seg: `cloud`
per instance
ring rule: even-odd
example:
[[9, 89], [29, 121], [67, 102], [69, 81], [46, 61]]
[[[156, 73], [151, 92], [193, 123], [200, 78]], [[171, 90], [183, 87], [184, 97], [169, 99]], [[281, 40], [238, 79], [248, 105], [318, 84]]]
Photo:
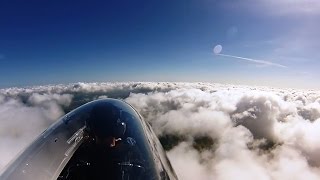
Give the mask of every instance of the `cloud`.
[[[117, 97], [123, 99], [135, 107], [152, 126], [159, 137], [168, 136], [180, 137], [177, 143], [168, 150], [168, 156], [180, 179], [259, 179], [320, 179], [320, 135], [319, 131], [320, 125], [320, 91], [312, 90], [283, 89], [264, 87], [238, 86], [207, 83], [138, 83], [133, 82], [129, 83], [79, 83], [64, 85], [4, 89], [0, 90], [0, 110], [1, 114], [0, 139], [0, 153], [3, 158], [0, 167], [4, 165], [18, 151], [57, 118], [62, 112], [63, 107], [74, 106], [75, 102], [82, 98], [89, 100], [106, 97]], [[56, 111], [50, 108], [46, 103], [53, 103], [60, 111]], [[205, 137], [209, 141], [198, 141]], [[26, 121], [33, 126], [25, 126]]]
[[33, 94], [29, 97], [28, 102], [23, 102], [21, 98], [14, 98], [0, 94], [0, 114], [1, 112], [0, 121], [0, 156], [2, 157], [0, 161], [0, 169], [6, 165], [12, 158], [35, 138], [51, 124], [57, 119], [64, 114], [61, 105], [67, 105], [70, 103], [72, 96], [70, 95], [63, 95], [53, 94], [55, 95], [45, 94], [42, 95], [38, 94]]
[[[177, 170], [178, 176], [183, 179], [193, 179], [192, 173], [199, 173], [200, 179], [233, 179], [237, 178], [252, 179], [282, 179], [286, 178], [301, 179], [305, 177], [316, 179], [320, 178], [319, 159], [319, 135], [317, 129], [320, 122], [317, 109], [319, 92], [284, 89], [273, 89], [269, 88], [229, 86], [227, 90], [222, 87], [217, 89], [204, 84], [203, 90], [195, 89], [174, 89], [164, 93], [154, 92], [147, 94], [132, 94], [126, 100], [140, 111], [145, 118], [149, 120], [158, 135], [169, 134], [188, 136], [183, 142], [169, 151], [169, 156]], [[195, 137], [208, 136], [215, 140], [214, 148], [200, 152], [195, 149], [193, 145]], [[309, 109], [308, 113], [301, 113], [302, 109]], [[313, 115], [313, 121], [307, 119]], [[188, 163], [182, 163], [185, 158]]]

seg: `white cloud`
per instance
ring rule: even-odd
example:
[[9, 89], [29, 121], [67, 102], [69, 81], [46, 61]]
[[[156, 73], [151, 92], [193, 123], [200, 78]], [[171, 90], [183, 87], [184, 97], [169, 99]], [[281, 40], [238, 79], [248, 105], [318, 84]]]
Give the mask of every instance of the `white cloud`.
[[[210, 173], [206, 167], [202, 165], [199, 159], [201, 159], [199, 152], [189, 146], [192, 146], [186, 142], [184, 142], [180, 144], [167, 154], [168, 156], [172, 161], [172, 165], [176, 171], [177, 174], [180, 179], [189, 180], [199, 179], [203, 180], [207, 180], [215, 178], [214, 177], [212, 173], [211, 175]], [[210, 175], [208, 176], [209, 173]]]
[[38, 94], [32, 94], [29, 99], [30, 105], [25, 104], [18, 98], [14, 98], [10, 97], [0, 94], [0, 139], [0, 169], [5, 165], [20, 151], [26, 146], [43, 131], [51, 124], [57, 119], [65, 113], [62, 110], [61, 105], [66, 105], [70, 104], [72, 96], [68, 95], [60, 95], [56, 94], [52, 95], [46, 94], [42, 95]]
[[[306, 177], [313, 179], [320, 178], [319, 170], [319, 161], [320, 143], [318, 131], [318, 119], [312, 122], [307, 117], [318, 117], [317, 105], [320, 94], [314, 91], [303, 91], [288, 89], [275, 89], [263, 87], [252, 87], [230, 86], [226, 89], [218, 86], [218, 90], [208, 84], [203, 86], [204, 91], [194, 88], [182, 89], [174, 89], [165, 93], [155, 92], [147, 94], [132, 94], [126, 100], [139, 110], [146, 119], [150, 121], [158, 135], [167, 134], [176, 134], [194, 137], [201, 136], [209, 136], [217, 141], [216, 149], [213, 149], [209, 152], [197, 152], [192, 146], [192, 138], [187, 138], [187, 143], [177, 146], [168, 153], [181, 179], [191, 179], [190, 170], [194, 169], [193, 173], [200, 173], [199, 177], [206, 179], [233, 179], [237, 178], [252, 179], [282, 179], [286, 178], [299, 179]], [[186, 164], [181, 163], [185, 157], [187, 161], [194, 161]], [[308, 113], [301, 113], [301, 109], [309, 109]], [[206, 163], [201, 162], [206, 156]], [[188, 169], [187, 175], [182, 174]]]
[[[0, 141], [7, 145], [1, 144], [0, 151], [1, 157], [9, 157], [2, 159], [0, 167], [4, 165], [13, 155], [38, 134], [62, 113], [61, 106], [70, 104], [72, 96], [64, 94], [103, 92], [92, 99], [108, 96], [115, 92], [136, 108], [148, 122], [150, 122], [157, 135], [178, 135], [186, 137], [180, 143], [168, 152], [169, 158], [180, 179], [237, 179], [241, 178], [250, 179], [320, 179], [320, 135], [319, 131], [320, 125], [320, 91], [309, 90], [282, 89], [263, 87], [239, 86], [204, 83], [79, 83], [67, 85], [46, 86], [27, 88], [0, 89], [0, 110], [1, 114]], [[206, 136], [212, 139], [213, 145], [200, 151], [195, 148], [194, 144], [197, 138]], [[21, 96], [26, 98], [25, 104], [20, 101]], [[21, 125], [27, 122], [33, 126]]]

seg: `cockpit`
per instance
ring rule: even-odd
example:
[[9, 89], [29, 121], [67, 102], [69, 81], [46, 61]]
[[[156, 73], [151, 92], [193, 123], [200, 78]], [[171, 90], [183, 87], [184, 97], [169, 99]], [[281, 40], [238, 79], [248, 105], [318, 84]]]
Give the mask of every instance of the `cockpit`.
[[77, 179], [81, 180], [92, 179], [119, 179], [123, 180], [140, 179], [176, 179], [176, 176], [158, 140], [150, 127], [130, 105], [122, 101], [113, 99], [106, 99], [90, 102], [72, 111], [64, 116], [44, 132], [24, 151], [12, 162], [0, 176], [1, 179], [47, 179], [70, 180]]

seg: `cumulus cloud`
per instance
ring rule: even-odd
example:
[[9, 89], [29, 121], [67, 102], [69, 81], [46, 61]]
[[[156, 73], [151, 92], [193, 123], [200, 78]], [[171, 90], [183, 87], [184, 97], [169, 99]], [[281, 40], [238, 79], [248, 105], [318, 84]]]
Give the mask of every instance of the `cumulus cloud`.
[[0, 163], [0, 169], [3, 167], [20, 151], [51, 124], [57, 119], [64, 114], [64, 113], [60, 105], [64, 105], [68, 106], [70, 104], [72, 96], [65, 94], [61, 95], [55, 94], [31, 94], [27, 101], [23, 102], [21, 98], [15, 98], [1, 94], [0, 95], [0, 125], [0, 152], [1, 156]]
[[[11, 153], [10, 148], [18, 150], [22, 145], [15, 147], [21, 142], [29, 143], [33, 137], [64, 113], [61, 109], [73, 106], [83, 98], [87, 101], [106, 97], [121, 98], [133, 105], [152, 126], [158, 137], [170, 137], [176, 140], [168, 149], [168, 156], [180, 179], [300, 179], [320, 179], [320, 173], [320, 115], [320, 91], [312, 90], [280, 89], [274, 88], [226, 85], [206, 83], [139, 83], [132, 82], [128, 83], [79, 83], [64, 85], [4, 89], [0, 90], [1, 131], [1, 141], [7, 145], [1, 144], [1, 156], [11, 158], [16, 153]], [[21, 124], [26, 122], [34, 125], [26, 127]], [[2, 162], [2, 167], [7, 160]]]
[[[187, 136], [183, 142], [168, 152], [169, 156], [181, 179], [194, 179], [192, 175], [183, 173], [188, 172], [199, 173], [200, 179], [233, 179], [237, 178], [250, 179], [302, 179], [306, 177], [310, 179], [320, 179], [319, 156], [320, 134], [316, 131], [320, 120], [318, 116], [318, 104], [319, 92], [313, 91], [303, 91], [288, 89], [275, 89], [263, 87], [241, 87], [237, 86], [221, 87], [216, 90], [214, 86], [204, 85], [203, 91], [196, 88], [188, 88], [174, 89], [167, 92], [154, 92], [146, 94], [132, 94], [126, 100], [139, 110], [142, 114], [152, 125], [159, 136], [170, 134]], [[203, 151], [197, 151], [193, 145], [195, 137], [207, 136], [212, 138], [215, 142], [213, 148]], [[181, 163], [185, 160], [191, 163]]]

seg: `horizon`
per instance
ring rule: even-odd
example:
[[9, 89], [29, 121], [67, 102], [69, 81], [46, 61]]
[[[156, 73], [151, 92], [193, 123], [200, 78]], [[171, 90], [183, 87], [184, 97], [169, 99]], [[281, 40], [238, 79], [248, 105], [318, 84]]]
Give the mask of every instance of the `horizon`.
[[275, 86], [277, 85], [272, 86], [252, 84], [235, 83], [221, 82], [198, 81], [96, 81], [88, 82], [82, 81], [83, 82], [79, 81], [80, 82], [61, 83], [43, 84], [23, 85], [16, 86], [0, 87], [0, 90], [3, 90], [15, 88], [21, 89], [19, 88], [25, 89], [41, 87], [46, 87], [51, 86], [53, 87], [61, 85], [66, 86], [70, 85], [83, 84], [115, 84], [136, 83], [175, 83], [182, 84], [186, 83], [195, 84], [201, 83], [203, 84], [222, 85], [229, 86], [229, 85], [233, 86], [244, 87], [252, 87], [263, 88], [278, 89], [282, 89], [286, 90], [290, 89], [294, 90], [311, 91], [320, 91], [320, 88], [297, 87], [291, 87]]

